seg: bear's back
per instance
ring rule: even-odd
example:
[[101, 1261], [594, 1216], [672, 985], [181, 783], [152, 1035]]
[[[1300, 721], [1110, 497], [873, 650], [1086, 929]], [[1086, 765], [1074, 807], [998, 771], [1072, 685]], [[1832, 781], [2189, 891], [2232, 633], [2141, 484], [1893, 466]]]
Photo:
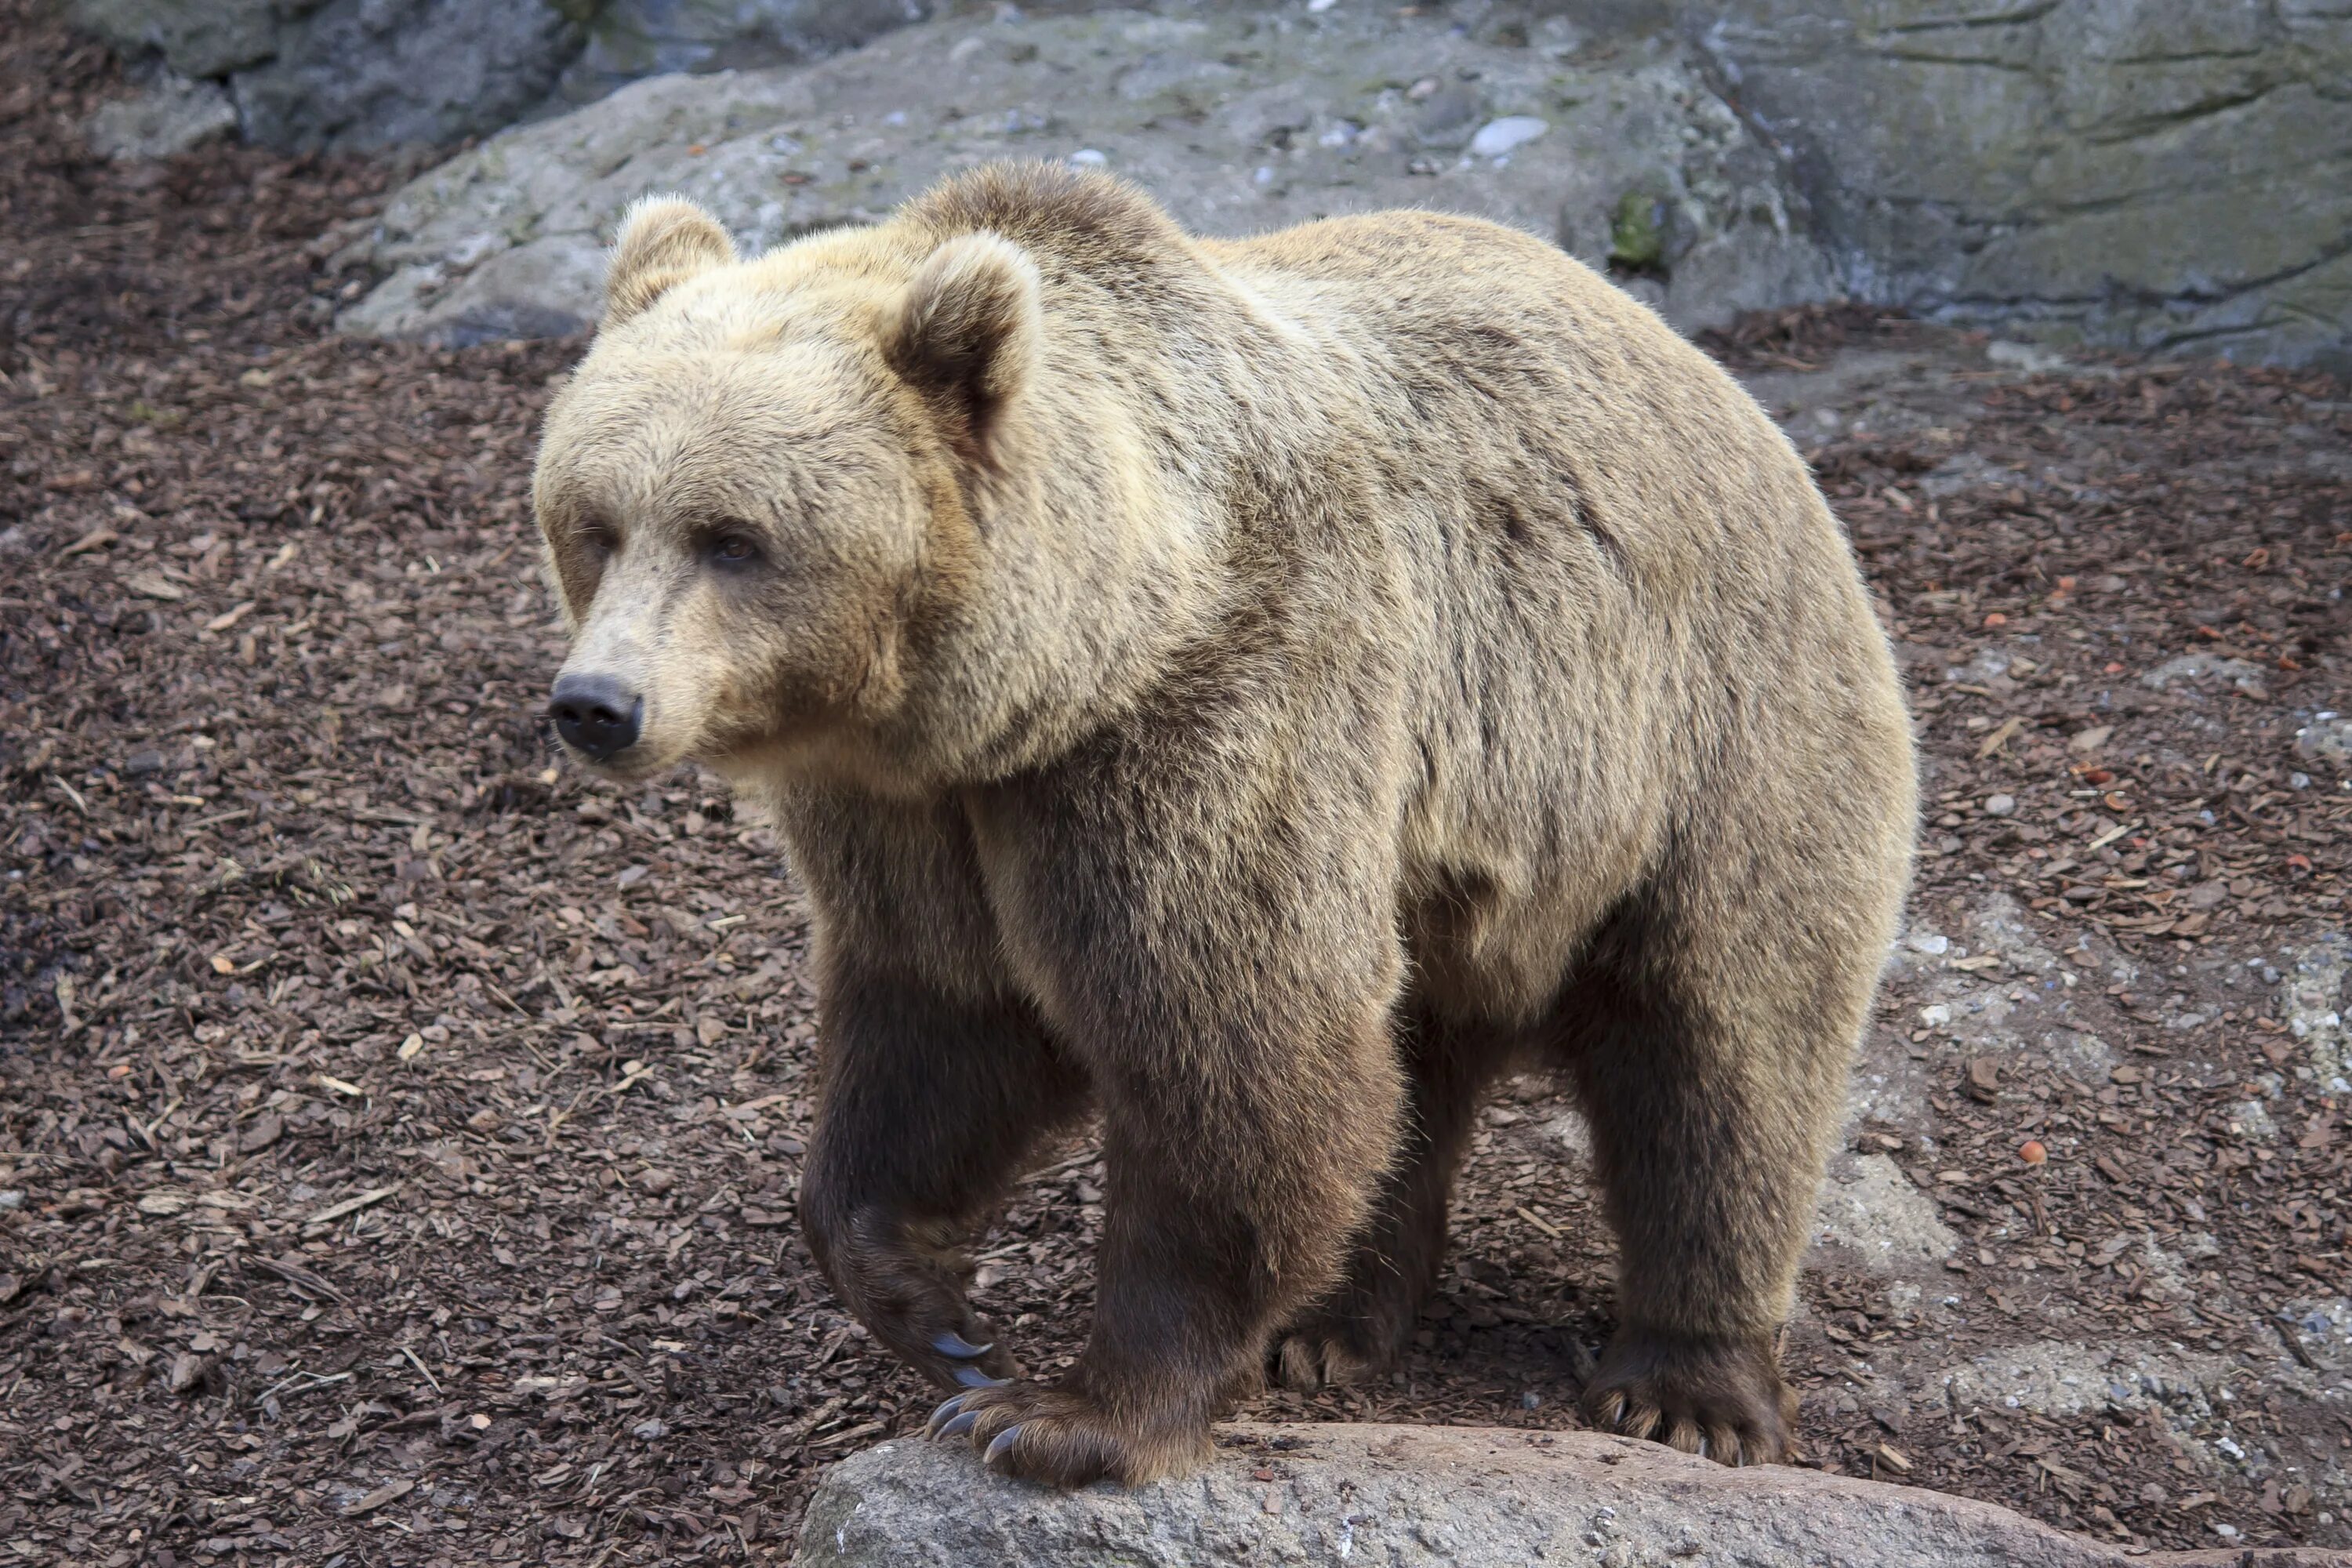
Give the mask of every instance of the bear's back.
[[1642, 580], [1655, 605], [1780, 587], [1809, 597], [1822, 574], [1852, 576], [1851, 556], [1801, 460], [1769, 417], [1728, 374], [1627, 293], [1547, 242], [1495, 223], [1456, 215], [1403, 209], [1328, 219], [1240, 241], [1196, 241], [1200, 255], [1234, 287], [1320, 347], [1339, 374], [1315, 377], [1319, 392], [1340, 386], [1358, 401], [1366, 447], [1383, 454], [1382, 468], [1435, 513], [1465, 519], [1507, 510], [1543, 539], [1575, 534], [1596, 568]]

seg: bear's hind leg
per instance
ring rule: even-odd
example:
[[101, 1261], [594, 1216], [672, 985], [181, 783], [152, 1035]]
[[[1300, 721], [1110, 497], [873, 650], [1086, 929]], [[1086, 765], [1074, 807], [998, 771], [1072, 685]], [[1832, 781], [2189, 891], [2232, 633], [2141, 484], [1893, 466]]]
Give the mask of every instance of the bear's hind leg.
[[1056, 1055], [1032, 1013], [1018, 1003], [978, 1005], [948, 998], [902, 975], [836, 973], [824, 999], [824, 1097], [802, 1187], [800, 1209], [813, 1253], [852, 1313], [899, 1357], [945, 1387], [971, 1387], [1016, 1375], [1014, 1360], [968, 1305], [964, 1245], [1040, 1138], [1075, 1117], [1084, 1104], [1084, 1078]]
[[1874, 938], [1832, 942], [1792, 921], [1780, 951], [1726, 951], [1621, 916], [1563, 1003], [1564, 1042], [1592, 1130], [1596, 1168], [1621, 1248], [1618, 1331], [1584, 1390], [1584, 1412], [1597, 1425], [1734, 1464], [1785, 1461], [1792, 1447], [1795, 1401], [1779, 1372], [1775, 1340], [1784, 1321], [1878, 955]]
[[1401, 1352], [1438, 1269], [1447, 1237], [1447, 1205], [1479, 1095], [1504, 1064], [1510, 1043], [1498, 1033], [1454, 1025], [1417, 1009], [1400, 1035], [1411, 1082], [1402, 1134], [1394, 1163], [1383, 1181], [1372, 1218], [1353, 1247], [1342, 1283], [1286, 1331], [1276, 1349], [1273, 1369], [1285, 1385], [1300, 1391], [1357, 1382], [1391, 1365]]

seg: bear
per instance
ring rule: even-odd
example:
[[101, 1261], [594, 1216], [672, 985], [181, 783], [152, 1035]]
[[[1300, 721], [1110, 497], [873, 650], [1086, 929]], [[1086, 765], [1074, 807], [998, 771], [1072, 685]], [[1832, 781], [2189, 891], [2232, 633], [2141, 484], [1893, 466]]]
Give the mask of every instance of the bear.
[[[1850, 1067], [1909, 878], [1916, 803], [1911, 730], [1895, 668], [1848, 542], [1801, 458], [1741, 387], [1637, 300], [1542, 240], [1465, 216], [1389, 210], [1230, 241], [1190, 237], [1146, 194], [1100, 172], [1000, 163], [956, 174], [874, 226], [822, 232], [747, 259], [709, 212], [676, 197], [642, 201], [619, 225], [594, 341], [545, 413], [533, 505], [572, 639], [549, 702], [562, 743], [586, 766], [622, 781], [699, 761], [773, 825], [810, 906], [820, 1096], [797, 1198], [807, 1244], [843, 1302], [884, 1346], [951, 1394], [929, 1424], [1003, 1473], [1064, 1487], [1179, 1476], [1207, 1459], [1212, 1420], [1272, 1376], [1302, 1387], [1365, 1377], [1398, 1354], [1445, 1247], [1447, 1198], [1482, 1091], [1507, 1071], [1553, 1072], [1580, 1105], [1620, 1262], [1613, 1331], [1580, 1395], [1591, 1424], [1734, 1464], [1788, 1459], [1795, 1406], [1776, 1354]], [[1089, 1338], [1066, 1376], [1032, 1380], [968, 1300], [969, 1245], [1043, 1142], [1097, 1118], [1108, 1177]]]

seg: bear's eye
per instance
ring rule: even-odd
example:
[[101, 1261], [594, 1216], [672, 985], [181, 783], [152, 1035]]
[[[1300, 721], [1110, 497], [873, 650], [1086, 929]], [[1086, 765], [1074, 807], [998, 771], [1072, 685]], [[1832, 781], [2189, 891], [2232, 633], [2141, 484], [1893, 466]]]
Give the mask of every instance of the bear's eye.
[[608, 558], [617, 551], [619, 542], [617, 532], [610, 525], [601, 522], [592, 522], [583, 526], [578, 535], [581, 544], [599, 559]]
[[712, 534], [706, 546], [706, 554], [713, 564], [723, 567], [741, 567], [756, 562], [760, 555], [759, 547], [752, 538], [741, 531], [730, 530]]

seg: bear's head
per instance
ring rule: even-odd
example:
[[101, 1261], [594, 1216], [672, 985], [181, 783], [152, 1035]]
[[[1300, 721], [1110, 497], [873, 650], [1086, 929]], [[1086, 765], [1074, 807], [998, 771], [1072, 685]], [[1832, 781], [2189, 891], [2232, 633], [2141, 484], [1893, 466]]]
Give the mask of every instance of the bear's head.
[[630, 210], [610, 257], [606, 310], [591, 350], [549, 408], [534, 482], [534, 506], [573, 642], [550, 702], [559, 732], [572, 753], [608, 776], [640, 777], [690, 757], [731, 773], [848, 757], [892, 724], [907, 701], [911, 667], [954, 605], [975, 555], [974, 510], [1020, 443], [1022, 388], [1039, 351], [1039, 275], [1024, 250], [991, 232], [932, 241], [894, 226], [820, 235], [756, 259], [742, 259], [711, 215], [683, 199], [650, 199]]

